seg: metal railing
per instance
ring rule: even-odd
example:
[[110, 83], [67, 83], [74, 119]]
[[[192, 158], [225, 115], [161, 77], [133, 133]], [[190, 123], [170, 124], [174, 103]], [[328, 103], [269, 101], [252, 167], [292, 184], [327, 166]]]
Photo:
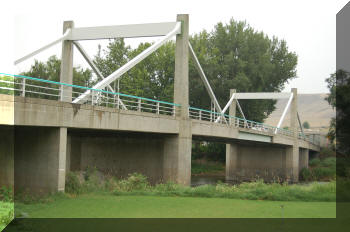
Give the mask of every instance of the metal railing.
[[[17, 96], [56, 100], [60, 100], [64, 97], [69, 97], [71, 101], [83, 94], [86, 90], [90, 90], [90, 96], [83, 102], [86, 104], [109, 107], [120, 109], [158, 114], [175, 116], [177, 111], [180, 110], [180, 105], [173, 103], [146, 98], [120, 93], [69, 84], [31, 77], [19, 75], [10, 75], [6, 74], [0, 77], [0, 94], [7, 94]], [[271, 134], [275, 133], [291, 137], [295, 136], [293, 131], [283, 128], [279, 128], [262, 123], [244, 119], [208, 110], [193, 107], [189, 107], [188, 114], [190, 118], [204, 121], [213, 122], [218, 121], [218, 123], [225, 124], [239, 128], [245, 128], [250, 130], [263, 132]], [[320, 139], [315, 136], [306, 136], [302, 133], [298, 133], [298, 138], [309, 142], [318, 145], [320, 144]], [[68, 86], [69, 90], [62, 91]], [[66, 92], [67, 96], [62, 95]]]
[[[116, 92], [113, 92], [75, 85], [73, 85], [47, 80], [19, 75], [8, 75], [4, 76], [0, 76], [0, 94], [7, 94], [17, 96], [37, 98], [55, 100], [59, 100], [66, 97], [72, 101], [76, 98], [83, 94], [86, 90], [90, 90], [90, 96], [83, 102], [86, 104], [110, 107], [120, 109], [143, 112], [174, 116], [180, 105], [173, 103], [135, 96]], [[69, 90], [61, 91], [68, 86]], [[61, 94], [66, 92], [66, 95]]]
[[[271, 134], [278, 134], [286, 136], [293, 137], [294, 136], [294, 132], [290, 130], [282, 128], [278, 128], [273, 126], [262, 123], [244, 119], [241, 118], [219, 113], [214, 111], [211, 111], [193, 107], [189, 107], [188, 113], [190, 118], [203, 121], [214, 122], [219, 118], [218, 123], [230, 125], [239, 128], [246, 128], [254, 131], [258, 131], [267, 133]], [[310, 137], [306, 136], [302, 133], [299, 133], [298, 138], [309, 142], [314, 144], [319, 145], [319, 140], [314, 137]]]

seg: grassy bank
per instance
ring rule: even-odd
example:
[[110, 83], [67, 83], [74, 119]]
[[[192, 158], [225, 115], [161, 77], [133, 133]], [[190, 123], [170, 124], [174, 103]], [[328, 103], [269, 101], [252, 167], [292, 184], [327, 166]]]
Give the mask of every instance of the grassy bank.
[[335, 179], [336, 175], [336, 158], [334, 157], [328, 157], [321, 159], [317, 158], [310, 160], [308, 169], [305, 168], [301, 170], [300, 175], [302, 179], [302, 180], [309, 181], [330, 181]]
[[[283, 217], [290, 218], [334, 218], [336, 215], [336, 209], [335, 202], [298, 202], [254, 201], [234, 199], [214, 198], [180, 197], [139, 196], [116, 196], [111, 194], [96, 193], [92, 194], [84, 194], [74, 197], [62, 196], [49, 203], [23, 204], [16, 204], [16, 210], [25, 214], [30, 217], [38, 218], [42, 217], [49, 218], [143, 218], [212, 218], [277, 218]], [[281, 207], [283, 205], [283, 213]]]
[[67, 176], [66, 185], [66, 193], [79, 194], [104, 190], [120, 196], [133, 195], [156, 196], [198, 197], [215, 198], [225, 198], [251, 200], [291, 201], [311, 201], [315, 202], [326, 201], [330, 202], [336, 200], [336, 185], [335, 181], [323, 184], [318, 183], [314, 183], [307, 185], [294, 185], [274, 183], [266, 184], [262, 180], [246, 183], [242, 183], [238, 185], [231, 185], [220, 183], [213, 185], [205, 185], [194, 187], [185, 186], [169, 182], [164, 184], [150, 185], [145, 176], [136, 173], [129, 175], [127, 179], [118, 180], [112, 177], [101, 180], [100, 175], [94, 172], [90, 172], [87, 178], [81, 180], [77, 174], [71, 173]]
[[282, 201], [294, 201], [317, 202], [324, 201], [331, 202], [336, 200], [336, 187], [335, 182], [332, 182], [324, 184], [315, 183], [305, 186], [299, 185], [277, 184], [279, 183], [265, 184], [262, 180], [250, 183], [244, 183], [232, 186], [226, 184], [208, 185], [204, 185], [196, 187], [187, 187], [171, 183], [161, 184], [143, 189], [137, 189], [127, 190], [120, 188], [114, 191], [114, 195], [137, 195], [160, 196], [170, 196], [193, 197], [220, 198], [240, 199], [249, 200], [259, 200]]
[[217, 162], [202, 162], [198, 160], [194, 160], [191, 164], [191, 174], [194, 175], [203, 175], [201, 174], [210, 175], [225, 175], [225, 165]]
[[14, 207], [13, 203], [12, 202], [8, 202], [0, 201], [0, 231], [2, 231], [8, 223], [10, 223], [13, 217]]

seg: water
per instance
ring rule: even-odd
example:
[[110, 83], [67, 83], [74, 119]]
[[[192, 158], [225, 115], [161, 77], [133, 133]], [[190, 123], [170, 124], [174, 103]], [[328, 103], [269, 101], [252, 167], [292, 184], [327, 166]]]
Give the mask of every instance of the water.
[[215, 184], [219, 181], [224, 182], [226, 182], [225, 177], [226, 176], [192, 176], [191, 179], [191, 186], [196, 186], [208, 184]]

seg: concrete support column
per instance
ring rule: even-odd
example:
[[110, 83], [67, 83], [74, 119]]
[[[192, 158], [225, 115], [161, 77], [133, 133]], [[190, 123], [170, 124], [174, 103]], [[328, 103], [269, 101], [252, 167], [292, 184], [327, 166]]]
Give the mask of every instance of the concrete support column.
[[[236, 115], [236, 100], [233, 100], [229, 108], [229, 115], [235, 117]], [[228, 99], [231, 99], [232, 95], [236, 93], [236, 89], [230, 89], [230, 98]], [[230, 118], [230, 125], [234, 125], [235, 121], [234, 118]]]
[[59, 191], [63, 191], [64, 193], [65, 187], [66, 165], [67, 143], [67, 128], [59, 128], [58, 137], [58, 167], [57, 186], [57, 190]]
[[188, 78], [189, 70], [188, 56], [189, 50], [188, 44], [189, 40], [189, 18], [188, 14], [177, 15], [177, 20], [182, 23], [181, 29], [182, 27], [181, 34], [176, 35], [175, 62], [174, 95], [174, 103], [181, 105], [181, 110], [177, 112], [176, 117], [179, 121], [179, 134], [175, 136], [170, 136], [165, 139], [164, 146], [163, 175], [164, 181], [174, 181], [181, 184], [188, 185], [190, 184], [191, 176], [191, 160], [192, 138], [191, 122], [188, 115], [189, 99], [189, 82]]
[[309, 149], [300, 148], [299, 151], [299, 173], [302, 168], [308, 168], [309, 156]]
[[15, 130], [15, 167], [15, 191], [23, 191], [31, 193], [48, 193], [60, 191], [64, 191], [65, 183], [66, 158], [67, 146], [67, 128], [32, 127], [17, 127]]
[[[236, 176], [239, 170], [238, 169], [238, 145], [234, 144], [230, 143], [232, 144], [226, 144], [226, 180], [233, 181], [231, 180], [235, 180], [239, 177]], [[229, 108], [229, 115], [235, 117], [236, 115], [236, 101], [234, 100], [231, 104]], [[236, 93], [236, 89], [230, 89], [230, 96], [229, 100], [232, 96], [232, 95]], [[235, 121], [234, 118], [230, 118], [230, 125], [234, 125]]]
[[226, 144], [226, 180], [230, 181], [239, 179], [237, 175], [237, 174], [239, 171], [239, 162], [238, 145], [234, 144]]
[[[74, 83], [73, 82], [73, 45], [72, 41], [66, 40], [62, 42], [62, 48], [61, 67], [60, 78], [60, 82], [70, 84]], [[61, 86], [61, 95], [60, 100], [66, 102], [72, 102], [72, 87], [66, 86]], [[65, 21], [63, 25], [63, 33], [65, 33], [67, 29], [73, 28], [74, 26], [74, 22], [72, 21]]]
[[188, 77], [189, 73], [189, 56], [188, 58], [189, 49], [188, 45], [189, 39], [189, 17], [187, 13], [182, 15], [177, 15], [177, 21], [180, 21], [182, 23], [181, 26], [182, 29], [181, 34], [176, 35], [175, 61], [175, 67], [174, 90], [174, 103], [181, 105], [181, 109], [177, 115], [182, 119], [188, 119], [189, 93], [189, 81]]
[[296, 88], [292, 88], [293, 97], [290, 108], [290, 129], [293, 133], [293, 144], [291, 147], [287, 147], [286, 150], [286, 160], [285, 158], [286, 164], [285, 163], [286, 170], [286, 176], [287, 180], [294, 182], [298, 182], [299, 178], [299, 154], [298, 133], [298, 127], [297, 110], [298, 106], [297, 105], [297, 90]]
[[181, 134], [167, 137], [164, 142], [163, 169], [163, 181], [173, 181], [185, 185], [190, 185], [191, 181], [191, 158], [192, 142], [191, 125], [191, 121], [185, 119], [180, 125]]
[[14, 185], [14, 127], [12, 126], [0, 126], [0, 188], [3, 186], [9, 187], [13, 187]]

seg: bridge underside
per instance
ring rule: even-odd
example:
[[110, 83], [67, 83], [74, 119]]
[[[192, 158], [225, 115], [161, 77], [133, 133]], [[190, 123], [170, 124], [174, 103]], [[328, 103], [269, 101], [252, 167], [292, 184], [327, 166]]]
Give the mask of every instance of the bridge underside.
[[[120, 177], [124, 177], [133, 172], [138, 172], [147, 176], [152, 184], [171, 180], [182, 184], [189, 185], [191, 176], [191, 156], [192, 140], [213, 141], [226, 143], [226, 179], [231, 180], [250, 180], [259, 177], [267, 180], [278, 179], [293, 181], [298, 181], [299, 170], [303, 167], [307, 167], [308, 159], [308, 151], [314, 149], [311, 145], [300, 142], [295, 146], [292, 140], [286, 138], [229, 126], [194, 120], [184, 120], [180, 123], [178, 118], [164, 115], [157, 115], [140, 112], [132, 112], [100, 107], [82, 105], [78, 107], [73, 104], [41, 99], [26, 99], [19, 97], [15, 97], [16, 103], [7, 96], [0, 96], [1, 109], [0, 130], [0, 162], [2, 167], [0, 171], [0, 185], [14, 185], [16, 191], [47, 192], [64, 191], [66, 174], [70, 171], [80, 171], [92, 166], [104, 172]], [[179, 134], [180, 130], [187, 132]]]
[[[122, 178], [131, 173], [137, 172], [147, 176], [152, 184], [169, 181], [170, 180], [185, 184], [190, 184], [190, 156], [187, 160], [179, 159], [179, 155], [175, 152], [178, 139], [177, 135], [169, 134], [123, 132], [80, 129], [69, 128], [17, 126], [14, 128], [9, 126], [2, 126], [0, 130], [2, 158], [0, 163], [5, 164], [1, 170], [0, 184], [11, 185], [15, 184], [15, 191], [19, 192], [24, 191], [28, 192], [41, 193], [60, 191], [64, 191], [66, 174], [71, 171], [82, 171], [89, 167], [95, 167], [101, 172]], [[288, 164], [292, 158], [292, 146], [266, 144], [262, 142], [237, 140], [230, 140], [230, 144], [226, 140], [226, 179], [233, 181], [248, 181], [259, 177], [266, 181], [277, 180], [288, 180], [293, 181], [293, 168], [288, 169]], [[298, 155], [298, 173], [302, 167], [308, 167], [308, 150], [300, 148]], [[202, 140], [206, 138], [194, 136], [193, 139]], [[8, 144], [15, 144], [14, 148]], [[2, 148], [8, 147], [7, 151]], [[186, 169], [188, 173], [184, 176]], [[215, 139], [214, 141], [223, 141]]]

